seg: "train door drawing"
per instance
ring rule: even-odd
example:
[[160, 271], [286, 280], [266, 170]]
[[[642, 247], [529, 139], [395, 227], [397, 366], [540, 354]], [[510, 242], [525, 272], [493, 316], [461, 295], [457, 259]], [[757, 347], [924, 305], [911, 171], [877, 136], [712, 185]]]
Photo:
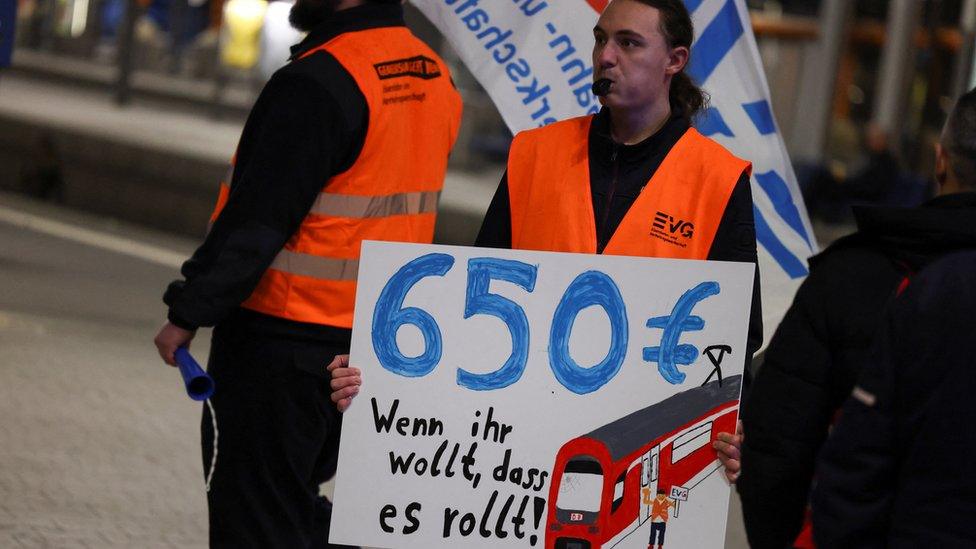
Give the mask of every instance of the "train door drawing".
[[[656, 446], [651, 448], [648, 452], [641, 457], [641, 493], [647, 490], [649, 494], [655, 494], [657, 483], [657, 470], [659, 466], [659, 448]], [[642, 496], [641, 501], [640, 523], [642, 524], [648, 520], [651, 514], [651, 506]]]
[[733, 376], [682, 392], [566, 442], [557, 453], [550, 488], [546, 533], [546, 549], [593, 549], [613, 546], [634, 532], [651, 518], [651, 507], [644, 496], [645, 489], [652, 499], [660, 489], [668, 495], [673, 487], [692, 488], [718, 469], [717, 457], [711, 444], [719, 432], [734, 432], [742, 376]]

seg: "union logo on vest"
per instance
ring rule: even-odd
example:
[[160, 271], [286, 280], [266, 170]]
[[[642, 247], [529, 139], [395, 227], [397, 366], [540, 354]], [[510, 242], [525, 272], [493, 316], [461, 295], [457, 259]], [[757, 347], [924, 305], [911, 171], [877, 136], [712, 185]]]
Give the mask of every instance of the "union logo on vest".
[[650, 235], [679, 246], [686, 247], [685, 243], [679, 241], [679, 237], [685, 239], [689, 239], [693, 237], [694, 231], [694, 223], [673, 217], [674, 216], [661, 211], [657, 211], [651, 228]]
[[373, 64], [378, 76], [381, 80], [393, 78], [406, 77], [414, 77], [426, 80], [441, 77], [441, 72], [440, 67], [436, 61], [425, 56], [421, 55], [405, 59], [400, 59]]

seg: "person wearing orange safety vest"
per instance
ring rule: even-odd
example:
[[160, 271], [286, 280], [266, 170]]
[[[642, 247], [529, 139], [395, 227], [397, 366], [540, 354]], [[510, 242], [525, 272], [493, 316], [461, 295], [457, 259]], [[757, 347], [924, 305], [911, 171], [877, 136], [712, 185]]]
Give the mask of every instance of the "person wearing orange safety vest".
[[[681, 0], [612, 0], [594, 27], [594, 89], [603, 107], [597, 114], [558, 122], [518, 134], [512, 142], [507, 170], [487, 212], [475, 245], [493, 247], [669, 258], [749, 262], [756, 266], [745, 354], [744, 391], [749, 389], [752, 356], [761, 346], [763, 338], [759, 273], [750, 182], [751, 163], [738, 158], [691, 127], [692, 118], [705, 106], [705, 96], [685, 72], [694, 33], [689, 13]], [[741, 422], [736, 433], [719, 433], [713, 444], [731, 482], [737, 478]], [[333, 390], [333, 401], [345, 395]]]
[[361, 241], [376, 240], [431, 243], [437, 206], [460, 120], [462, 103], [443, 60], [405, 28], [401, 0], [299, 0], [290, 13], [293, 26], [310, 33], [293, 51], [291, 62], [274, 74], [260, 94], [246, 122], [205, 241], [182, 267], [184, 279], [172, 283], [164, 295], [169, 319], [154, 341], [164, 361], [172, 365], [176, 347], [188, 345], [198, 327], [215, 325], [208, 368], [216, 389], [202, 420], [203, 458], [207, 475], [211, 547], [328, 547], [330, 504], [318, 495], [319, 485], [335, 473], [341, 417], [329, 400], [329, 376], [325, 365], [349, 349]]
[[[758, 262], [750, 183], [751, 165], [691, 128], [692, 119], [705, 102], [702, 93], [685, 73], [693, 31], [687, 10], [680, 0], [614, 0], [603, 12], [595, 28], [594, 79], [609, 86], [600, 100], [604, 108], [597, 114], [557, 122], [517, 134], [510, 149], [507, 170], [485, 216], [476, 245], [491, 247], [686, 259]], [[757, 266], [750, 321], [746, 362], [762, 343], [762, 329]]]
[[666, 527], [669, 517], [669, 510], [675, 507], [674, 501], [667, 497], [666, 492], [662, 489], [658, 489], [656, 497], [652, 499], [650, 497], [650, 489], [646, 488], [643, 491], [643, 504], [651, 507], [650, 513], [651, 525], [648, 549], [652, 549], [656, 545], [659, 549], [663, 547], [665, 537]]
[[[681, 0], [612, 0], [602, 13], [594, 30], [594, 92], [599, 92], [603, 108], [597, 114], [561, 121], [517, 134], [510, 148], [508, 167], [488, 208], [475, 245], [485, 247], [758, 263], [750, 182], [751, 164], [735, 156], [691, 127], [692, 119], [705, 103], [704, 95], [685, 72], [694, 33], [690, 16]], [[332, 400], [344, 411], [361, 388], [360, 370], [339, 359], [330, 366], [333, 378]], [[762, 318], [757, 264], [745, 355], [747, 380], [751, 356], [762, 344]]]

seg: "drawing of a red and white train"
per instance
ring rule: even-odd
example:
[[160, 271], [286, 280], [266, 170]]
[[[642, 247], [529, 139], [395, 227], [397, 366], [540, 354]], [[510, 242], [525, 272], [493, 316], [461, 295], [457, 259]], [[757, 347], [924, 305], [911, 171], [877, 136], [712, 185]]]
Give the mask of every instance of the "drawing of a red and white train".
[[731, 376], [672, 396], [565, 443], [556, 456], [550, 488], [546, 532], [546, 549], [594, 549], [615, 544], [633, 532], [650, 518], [650, 505], [643, 503], [642, 492], [647, 488], [652, 498], [659, 488], [670, 494], [671, 487], [692, 487], [718, 467], [716, 453], [711, 444], [719, 432], [734, 432], [742, 376]]

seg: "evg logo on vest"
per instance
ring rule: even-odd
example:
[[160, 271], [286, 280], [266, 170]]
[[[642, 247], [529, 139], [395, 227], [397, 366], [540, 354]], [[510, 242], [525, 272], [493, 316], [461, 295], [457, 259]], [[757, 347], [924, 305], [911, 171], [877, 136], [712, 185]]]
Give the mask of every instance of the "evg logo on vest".
[[685, 245], [678, 242], [678, 237], [692, 239], [694, 232], [694, 225], [692, 222], [678, 219], [671, 215], [661, 211], [657, 211], [652, 224], [651, 233], [653, 235], [683, 247]]

